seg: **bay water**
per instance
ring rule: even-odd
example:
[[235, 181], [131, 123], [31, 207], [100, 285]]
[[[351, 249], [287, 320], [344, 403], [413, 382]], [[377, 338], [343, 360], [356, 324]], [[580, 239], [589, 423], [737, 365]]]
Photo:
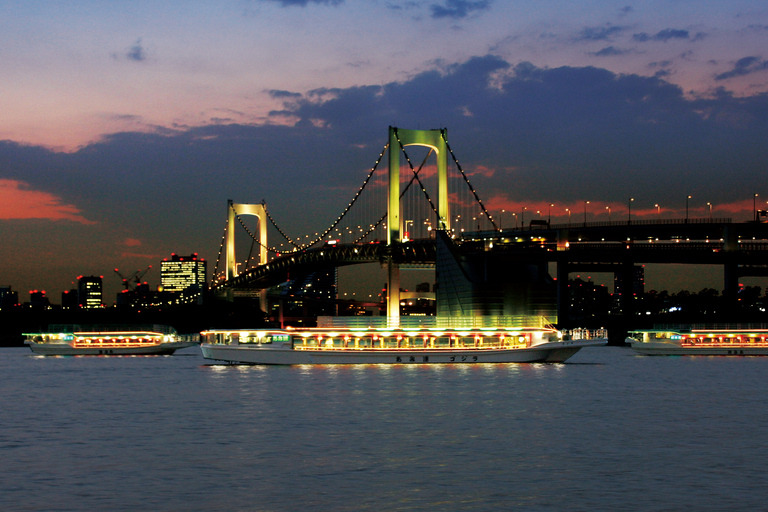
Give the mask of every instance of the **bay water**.
[[221, 365], [203, 359], [196, 347], [162, 357], [41, 357], [24, 348], [0, 348], [0, 511], [299, 511], [492, 511], [501, 510], [582, 511], [765, 510], [768, 506], [768, 357], [643, 357], [624, 347], [586, 348], [564, 364], [391, 365], [278, 367]]

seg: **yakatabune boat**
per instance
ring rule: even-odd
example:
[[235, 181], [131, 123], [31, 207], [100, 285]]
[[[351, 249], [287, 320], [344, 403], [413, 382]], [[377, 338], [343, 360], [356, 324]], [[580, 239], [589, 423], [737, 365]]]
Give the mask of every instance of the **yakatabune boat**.
[[52, 325], [47, 332], [33, 333], [25, 333], [26, 338], [25, 342], [33, 352], [43, 355], [169, 355], [180, 349], [200, 344], [199, 335], [180, 335], [170, 326], [143, 326], [129, 327], [95, 326], [91, 327], [75, 325]]
[[735, 328], [707, 328], [703, 325], [690, 328], [680, 329], [657, 329], [639, 330], [630, 332], [626, 340], [634, 350], [641, 354], [650, 355], [728, 355], [761, 356], [768, 355], [768, 329], [764, 328], [751, 329]]
[[239, 330], [212, 329], [201, 333], [203, 356], [208, 359], [243, 364], [397, 364], [451, 363], [494, 363], [563, 362], [584, 347], [606, 345], [607, 339], [604, 331], [594, 332], [580, 331], [579, 336], [564, 336], [554, 328], [543, 328], [417, 329], [372, 329], [332, 328], [271, 330], [267, 329]]

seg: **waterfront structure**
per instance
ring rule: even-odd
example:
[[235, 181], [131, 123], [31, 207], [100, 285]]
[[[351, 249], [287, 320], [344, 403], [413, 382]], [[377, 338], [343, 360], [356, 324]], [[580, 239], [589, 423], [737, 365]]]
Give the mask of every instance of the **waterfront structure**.
[[174, 253], [170, 259], [164, 259], [161, 263], [161, 284], [163, 292], [174, 294], [183, 302], [201, 302], [203, 292], [207, 285], [207, 262], [203, 259], [198, 257], [197, 253], [187, 256], [181, 256]]
[[81, 308], [90, 309], [103, 307], [103, 276], [78, 276], [78, 303]]
[[10, 285], [6, 286], [0, 286], [0, 309], [6, 309], [14, 307], [18, 304], [18, 291], [13, 291]]
[[[400, 270], [408, 268], [436, 268], [437, 316], [508, 315], [512, 314], [541, 315], [562, 325], [572, 325], [569, 316], [571, 296], [568, 286], [570, 274], [578, 272], [613, 272], [617, 291], [613, 311], [624, 316], [634, 316], [638, 301], [633, 300], [642, 282], [638, 269], [641, 264], [694, 264], [723, 266], [725, 296], [735, 301], [740, 276], [768, 276], [768, 224], [762, 222], [734, 223], [729, 219], [660, 219], [652, 221], [633, 220], [631, 214], [623, 221], [587, 222], [586, 205], [584, 222], [562, 224], [552, 224], [550, 219], [530, 219], [528, 226], [523, 220], [526, 208], [521, 208], [519, 229], [501, 229], [481, 201], [448, 144], [446, 130], [402, 130], [390, 127], [388, 142], [362, 186], [329, 228], [311, 236], [290, 238], [267, 212], [265, 205], [229, 205], [227, 232], [227, 277], [216, 282], [217, 295], [232, 298], [238, 293], [260, 293], [296, 274], [329, 266], [378, 263], [387, 271], [387, 316], [396, 328], [400, 315]], [[294, 248], [287, 251], [269, 249], [275, 257], [266, 262], [266, 227], [260, 222], [263, 233], [258, 240], [261, 248], [259, 264], [237, 273], [233, 250], [235, 218], [248, 214], [267, 218]], [[389, 178], [387, 183], [387, 211], [357, 209], [362, 219], [351, 222], [349, 213], [365, 188], [376, 182], [370, 178], [389, 151]], [[428, 213], [418, 216], [408, 210], [403, 219], [400, 171], [406, 166], [394, 156], [400, 150], [412, 172], [410, 183], [418, 183], [429, 204]], [[406, 146], [425, 146], [429, 151], [424, 162], [433, 154], [437, 156], [438, 201], [421, 182], [419, 170], [405, 153]], [[453, 176], [467, 184], [470, 194], [449, 204], [448, 181], [444, 174], [448, 154], [461, 176]], [[328, 233], [350, 233], [352, 242], [328, 245]], [[451, 209], [470, 205], [474, 212], [463, 218]], [[428, 226], [429, 234], [421, 238], [416, 234], [416, 226]], [[381, 232], [374, 231], [383, 225], [386, 232], [386, 244], [381, 242]], [[341, 222], [349, 222], [349, 226], [340, 230]], [[298, 243], [301, 237], [312, 241]]]

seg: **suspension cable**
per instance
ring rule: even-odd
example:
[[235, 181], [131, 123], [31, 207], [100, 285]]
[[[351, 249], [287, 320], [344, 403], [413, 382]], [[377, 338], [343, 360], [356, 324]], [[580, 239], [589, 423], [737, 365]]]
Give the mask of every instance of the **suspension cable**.
[[[427, 160], [433, 151], [431, 147], [429, 152], [425, 157], [418, 169], [414, 171], [412, 165], [411, 168], [413, 175], [410, 179], [409, 183], [405, 186], [399, 197], [402, 199], [414, 181], [418, 181], [422, 187], [422, 191], [427, 195], [427, 199], [433, 207], [434, 212], [434, 207], [426, 191], [426, 189], [418, 177], [418, 175], [421, 171]], [[354, 243], [358, 243], [374, 230], [387, 218], [388, 214], [386, 211], [376, 223], [371, 226], [366, 232], [354, 241]], [[408, 157], [404, 150], [403, 152], [408, 159]]]
[[213, 278], [214, 282], [211, 284], [215, 288], [218, 284], [219, 264], [220, 264], [222, 254], [225, 246], [228, 226], [229, 222], [227, 221], [224, 228], [219, 250], [218, 253], [216, 262], [213, 273]]
[[267, 211], [267, 216], [272, 224], [287, 241], [297, 249], [285, 252], [296, 252], [307, 249], [319, 242], [339, 224], [356, 202], [362, 192], [367, 186], [386, 152], [389, 147], [388, 142], [384, 147], [362, 185], [355, 194], [353, 198], [338, 218], [323, 232], [314, 240], [305, 244], [299, 244], [290, 239], [276, 223]]
[[494, 220], [479, 197], [474, 188], [471, 184], [465, 172], [459, 163], [446, 138], [445, 133], [441, 131], [441, 136], [445, 142], [446, 146], [469, 189], [480, 206], [482, 211], [491, 223], [497, 232], [499, 229]]

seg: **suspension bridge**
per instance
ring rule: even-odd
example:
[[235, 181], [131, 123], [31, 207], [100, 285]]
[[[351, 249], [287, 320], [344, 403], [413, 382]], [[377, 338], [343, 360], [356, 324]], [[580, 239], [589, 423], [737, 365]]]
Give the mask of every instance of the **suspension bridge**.
[[[629, 281], [635, 265], [641, 262], [715, 264], [725, 267], [724, 289], [736, 287], [738, 277], [746, 275], [768, 275], [768, 242], [768, 223], [734, 223], [727, 219], [693, 219], [562, 224], [555, 226], [541, 220], [512, 229], [503, 229], [489, 212], [449, 144], [446, 129], [408, 130], [389, 127], [388, 139], [362, 183], [342, 212], [323, 231], [294, 238], [269, 212], [266, 204], [245, 204], [228, 201], [227, 222], [217, 258], [213, 288], [218, 295], [231, 298], [239, 291], [247, 290], [258, 293], [262, 310], [267, 312], [267, 289], [312, 270], [368, 263], [379, 263], [387, 272], [386, 311], [392, 325], [400, 325], [400, 269], [436, 267], [438, 314], [453, 316], [539, 315], [562, 320], [567, 318], [567, 274], [586, 269], [614, 272]], [[247, 256], [239, 262], [235, 251], [237, 236], [243, 237], [250, 246]], [[625, 313], [632, 313], [628, 293], [622, 299]], [[557, 265], [556, 280], [549, 277], [549, 264]], [[246, 217], [256, 217], [257, 227], [252, 229]], [[267, 237], [280, 239], [280, 245], [270, 245]], [[380, 168], [386, 156], [389, 160], [385, 170]]]

